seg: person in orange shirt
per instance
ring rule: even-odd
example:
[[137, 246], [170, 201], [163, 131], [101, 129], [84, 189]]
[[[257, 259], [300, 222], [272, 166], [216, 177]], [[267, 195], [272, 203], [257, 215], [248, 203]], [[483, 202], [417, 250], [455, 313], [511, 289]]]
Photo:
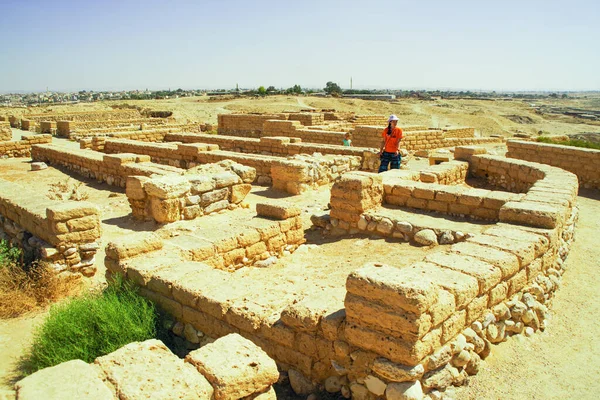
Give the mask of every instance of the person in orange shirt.
[[403, 133], [402, 129], [397, 127], [398, 119], [397, 115], [391, 115], [388, 120], [388, 126], [382, 133], [382, 140], [379, 153], [381, 162], [378, 173], [387, 171], [390, 164], [391, 164], [391, 169], [400, 169], [401, 159], [399, 152], [399, 145], [400, 141], [403, 137]]

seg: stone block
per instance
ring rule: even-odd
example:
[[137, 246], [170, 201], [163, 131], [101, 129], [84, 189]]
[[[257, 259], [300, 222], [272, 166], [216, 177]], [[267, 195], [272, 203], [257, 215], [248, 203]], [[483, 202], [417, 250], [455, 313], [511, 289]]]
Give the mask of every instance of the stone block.
[[234, 204], [238, 204], [245, 199], [246, 195], [250, 192], [252, 187], [251, 184], [239, 184], [231, 187], [230, 198], [230, 202]]
[[267, 390], [270, 386], [278, 380], [279, 374], [275, 362], [262, 350], [252, 342], [236, 334], [231, 334], [190, 353], [186, 358], [186, 362], [193, 364], [208, 380], [213, 386], [215, 400], [221, 400], [238, 399]]
[[519, 202], [508, 202], [500, 209], [499, 218], [501, 222], [513, 223], [551, 229], [556, 227], [561, 220], [561, 212], [558, 207], [542, 203], [525, 201]]
[[98, 375], [97, 371], [93, 367], [81, 360], [72, 360], [55, 366], [43, 369], [18, 381], [15, 385], [18, 399], [27, 400], [34, 400], [43, 399], [48, 400], [71, 399], [108, 400], [114, 399], [114, 395], [110, 389], [105, 385]]
[[96, 359], [94, 363], [101, 368], [106, 378], [114, 387], [116, 396], [121, 399], [151, 398], [156, 399], [193, 398], [210, 400], [214, 392], [209, 382], [191, 365], [178, 358], [162, 342], [153, 339], [148, 341], [131, 343], [114, 352]]
[[152, 216], [155, 221], [159, 223], [165, 223], [174, 222], [180, 220], [181, 216], [180, 202], [178, 198], [163, 199], [165, 200], [156, 197], [152, 197], [150, 203], [150, 208]]
[[91, 215], [99, 215], [99, 209], [93, 203], [83, 202], [67, 201], [51, 206], [46, 209], [46, 215], [49, 220], [55, 221], [65, 221]]
[[508, 252], [496, 249], [491, 247], [470, 242], [461, 242], [451, 246], [450, 251], [458, 254], [470, 256], [484, 261], [497, 267], [501, 270], [503, 279], [513, 275], [520, 267], [519, 259], [515, 255]]
[[371, 264], [367, 264], [349, 275], [346, 282], [346, 288], [349, 293], [389, 306], [393, 308], [398, 307], [402, 309], [419, 315], [427, 311], [437, 300], [437, 289], [427, 276], [417, 276], [413, 273], [408, 273], [404, 270], [386, 266], [377, 267]]
[[257, 213], [260, 216], [281, 220], [283, 220], [294, 217], [300, 215], [301, 210], [296, 206], [285, 202], [271, 203], [266, 203], [257, 203], [256, 207]]
[[443, 253], [435, 253], [427, 256], [425, 260], [449, 269], [455, 270], [474, 277], [479, 282], [479, 295], [484, 294], [502, 280], [502, 274], [500, 269], [490, 264], [470, 256], [453, 253], [445, 252]]

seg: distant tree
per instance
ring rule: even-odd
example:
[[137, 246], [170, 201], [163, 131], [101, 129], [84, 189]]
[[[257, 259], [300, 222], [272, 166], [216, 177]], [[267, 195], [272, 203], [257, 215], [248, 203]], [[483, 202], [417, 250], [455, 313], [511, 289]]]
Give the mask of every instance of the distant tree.
[[300, 85], [297, 84], [292, 87], [287, 89], [286, 89], [285, 93], [288, 94], [302, 94], [302, 89]]
[[330, 95], [334, 95], [334, 94], [338, 95], [342, 93], [342, 90], [339, 85], [333, 82], [330, 81], [326, 83], [326, 87], [324, 89], [325, 92]]
[[548, 97], [554, 98], [558, 98], [558, 94], [556, 93], [552, 93], [548, 95], [550, 96]]
[[257, 91], [259, 95], [264, 96], [267, 94], [267, 91], [264, 86], [260, 86]]
[[568, 95], [565, 93], [563, 93], [562, 96], [563, 99], [568, 98]]
[[277, 90], [274, 86], [270, 86], [266, 89], [267, 93], [272, 93], [277, 92]]

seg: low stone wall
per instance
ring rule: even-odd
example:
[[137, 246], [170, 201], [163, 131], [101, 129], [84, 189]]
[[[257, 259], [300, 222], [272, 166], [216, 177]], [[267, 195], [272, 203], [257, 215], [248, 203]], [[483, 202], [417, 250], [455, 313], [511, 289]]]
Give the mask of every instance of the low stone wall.
[[8, 118], [10, 125], [13, 128], [20, 128], [21, 124], [20, 122], [20, 118], [11, 115]]
[[32, 145], [47, 143], [51, 143], [52, 139], [52, 135], [29, 135], [23, 134], [21, 141], [8, 141], [0, 142], [0, 157], [14, 158], [23, 157], [30, 157]]
[[[487, 143], [502, 143], [502, 138], [482, 137], [474, 137], [474, 129], [470, 128], [462, 128], [456, 132], [450, 129], [449, 131], [429, 129], [430, 130], [409, 130], [405, 131], [405, 136], [400, 143], [400, 147], [409, 151], [427, 150], [439, 148], [469, 145]], [[381, 135], [385, 127], [375, 126], [358, 126], [351, 132], [353, 143], [358, 146], [377, 148], [381, 145]], [[473, 135], [467, 136], [470, 131]]]
[[577, 175], [581, 187], [588, 188], [600, 189], [600, 150], [580, 148], [569, 146], [514, 140], [509, 140], [507, 143], [508, 152], [507, 157], [546, 164], [561, 168]]
[[475, 129], [468, 127], [448, 127], [446, 128], [441, 128], [444, 132], [444, 138], [475, 138]]
[[373, 125], [382, 126], [381, 131], [387, 124], [388, 116], [384, 115], [356, 115], [350, 120], [357, 125]]
[[57, 128], [56, 122], [52, 121], [41, 121], [39, 122], [40, 132], [43, 133], [52, 134], [56, 132], [56, 128]]
[[309, 112], [302, 112], [300, 113], [291, 113], [287, 116], [289, 120], [298, 121], [304, 126], [310, 126], [323, 124], [325, 120], [323, 113]]
[[160, 341], [155, 339], [131, 343], [111, 353], [97, 358], [90, 365], [80, 360], [74, 360], [41, 370], [15, 383], [16, 399], [21, 400], [44, 399], [48, 400], [79, 399], [85, 392], [86, 398], [105, 399], [137, 399], [150, 397], [159, 400], [186, 398], [202, 400], [224, 400], [243, 399], [276, 400], [276, 395], [272, 385], [280, 378], [275, 362], [267, 356], [265, 352], [248, 340], [236, 334], [230, 334], [191, 352], [182, 360], [174, 354]]
[[229, 151], [213, 150], [219, 146], [198, 143], [184, 144], [169, 143], [149, 144], [140, 143], [135, 141], [126, 141], [110, 139], [102, 140], [98, 138], [94, 143], [101, 144], [103, 151], [110, 153], [118, 153], [127, 152], [131, 153], [149, 155], [153, 161], [183, 168], [192, 168], [198, 165], [217, 163], [226, 160], [231, 160], [237, 163], [254, 168], [256, 172], [256, 183], [263, 185], [272, 185], [277, 189], [283, 190], [293, 194], [298, 194], [312, 188], [327, 184], [343, 173], [348, 171], [360, 169], [362, 160], [357, 156], [336, 156], [332, 155], [318, 156], [298, 155], [286, 158], [251, 154], [241, 154]]
[[306, 129], [297, 121], [268, 120], [264, 122], [262, 134], [261, 136], [272, 136], [295, 137], [300, 138], [303, 142], [324, 144], [333, 145], [342, 145], [346, 132], [334, 132], [330, 131]]
[[34, 132], [37, 130], [37, 126], [39, 126], [39, 124], [34, 121], [29, 120], [25, 119], [21, 119], [20, 129], [24, 131], [29, 131]]
[[37, 192], [8, 181], [0, 180], [0, 238], [9, 240], [12, 244], [27, 251], [33, 251], [36, 258], [52, 263], [53, 267], [56, 272], [80, 273], [86, 276], [92, 276], [96, 273], [95, 260], [95, 254], [99, 247], [101, 234], [99, 211], [93, 204], [85, 202], [62, 202], [46, 199]]
[[90, 150], [72, 150], [50, 144], [45, 145], [33, 145], [31, 158], [35, 161], [41, 161], [51, 165], [63, 167], [88, 178], [92, 178], [110, 185], [125, 187], [127, 178], [131, 176], [174, 175], [183, 175], [184, 170], [151, 162], [149, 156], [140, 155], [128, 153], [124, 154], [105, 154]]
[[0, 142], [4, 141], [8, 141], [12, 140], [12, 132], [9, 121], [0, 121]]
[[[227, 271], [233, 271], [246, 266], [269, 266], [264, 262], [296, 250], [298, 246], [305, 242], [299, 209], [284, 202], [278, 204], [262, 203], [257, 204], [257, 216], [248, 222], [238, 222], [235, 231], [227, 230], [204, 235], [200, 231], [198, 236], [193, 232], [165, 241], [155, 234], [139, 235], [117, 242], [109, 243], [106, 249], [105, 263], [109, 274], [121, 273], [152, 293], [145, 293], [154, 300], [158, 295], [158, 303], [168, 310], [170, 301], [161, 298], [165, 296], [186, 305], [191, 305], [177, 296], [175, 299], [170, 291], [166, 292], [151, 285], [147, 286], [150, 276], [167, 265], [163, 256], [151, 260], [153, 253], [160, 254], [167, 245], [170, 253], [167, 255], [169, 266], [181, 264], [182, 268], [208, 273], [206, 283], [211, 280], [209, 276], [215, 267], [217, 277], [228, 277]], [[143, 271], [144, 266], [138, 263], [146, 258], [152, 266], [147, 272]], [[181, 317], [180, 312], [176, 312], [176, 317]]]
[[169, 124], [175, 121], [171, 118], [140, 118], [136, 119], [115, 120], [83, 121], [57, 121], [57, 135], [63, 137], [69, 137], [72, 131], [77, 131], [80, 136], [95, 129], [111, 129], [114, 131], [121, 127], [125, 127], [135, 125], [139, 128], [142, 125], [152, 126]]
[[232, 209], [242, 202], [251, 189], [250, 183], [255, 179], [256, 171], [252, 168], [232, 163], [227, 163], [223, 165], [206, 165], [201, 168], [189, 171], [183, 176], [173, 176], [151, 177], [135, 176], [127, 178], [126, 192], [134, 218], [154, 220], [159, 223], [167, 223], [185, 219], [189, 220], [208, 214], [226, 209]]
[[328, 145], [312, 143], [303, 143], [300, 138], [288, 137], [272, 137], [264, 136], [259, 139], [220, 135], [202, 134], [174, 133], [165, 135], [165, 142], [202, 143], [215, 144], [222, 150], [246, 153], [279, 156], [285, 156], [301, 154], [311, 154], [318, 153], [326, 155], [344, 155], [361, 157], [361, 169], [365, 170], [376, 171], [379, 166], [379, 158], [376, 152], [371, 149], [358, 147], [350, 147], [338, 145]]
[[218, 114], [218, 134], [227, 135], [248, 137], [252, 137], [256, 138], [260, 137], [263, 130], [263, 123], [267, 120], [274, 119], [287, 120], [287, 114], [282, 113], [280, 114]]
[[143, 118], [139, 111], [132, 109], [122, 109], [120, 110], [92, 111], [87, 111], [63, 113], [50, 113], [28, 114], [23, 116], [23, 118], [37, 123], [44, 121], [90, 121], [113, 120], [119, 120], [136, 119]]
[[115, 129], [108, 128], [94, 129], [87, 131], [79, 130], [70, 134], [68, 138], [83, 141], [88, 145], [91, 138], [98, 137], [109, 137], [125, 139], [129, 139], [147, 142], [162, 142], [166, 134], [177, 132], [200, 132], [201, 125], [193, 123], [191, 124], [169, 124], [149, 127], [150, 129], [143, 128], [138, 127], [133, 129], [127, 128], [122, 128], [125, 130], [116, 132]]

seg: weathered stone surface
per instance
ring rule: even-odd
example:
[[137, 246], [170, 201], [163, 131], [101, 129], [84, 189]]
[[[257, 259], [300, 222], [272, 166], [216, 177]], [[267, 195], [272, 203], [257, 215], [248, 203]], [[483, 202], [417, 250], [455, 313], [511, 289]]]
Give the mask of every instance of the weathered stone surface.
[[422, 386], [420, 381], [413, 381], [415, 382], [392, 383], [388, 385], [385, 392], [386, 400], [422, 400], [424, 397]]
[[243, 201], [246, 196], [250, 191], [252, 187], [250, 184], [238, 184], [240, 185], [235, 185], [231, 187], [230, 201], [234, 204], [238, 204], [242, 201]]
[[265, 390], [278, 380], [279, 376], [275, 362], [262, 350], [253, 343], [237, 334], [230, 334], [187, 355], [186, 361], [191, 363], [210, 381], [214, 389], [214, 396], [216, 400], [238, 399]]
[[501, 281], [502, 275], [500, 269], [490, 264], [475, 258], [469, 256], [446, 252], [427, 255], [426, 260], [444, 267], [464, 273], [477, 279], [479, 283], [479, 294], [483, 294]]
[[288, 373], [290, 384], [294, 392], [299, 395], [307, 395], [312, 393], [316, 391], [318, 387], [311, 382], [301, 373], [293, 369], [289, 369]]
[[296, 206], [285, 202], [271, 203], [266, 203], [257, 203], [256, 207], [257, 213], [260, 216], [283, 220], [300, 215], [301, 210]]
[[387, 380], [394, 382], [398, 382], [413, 381], [418, 379], [424, 374], [424, 367], [420, 364], [414, 367], [410, 367], [400, 364], [395, 363], [385, 358], [380, 357], [375, 360], [372, 367], [373, 372]]
[[94, 363], [101, 368], [107, 380], [113, 385], [117, 398], [124, 400], [131, 400], [143, 398], [162, 399], [204, 399], [208, 400], [212, 397], [213, 389], [208, 381], [191, 365], [186, 363], [175, 355], [161, 342], [157, 340], [150, 340], [143, 342], [135, 342], [125, 346], [114, 352], [96, 359]]
[[461, 242], [456, 244], [451, 247], [450, 251], [456, 253], [470, 256], [482, 260], [499, 268], [502, 272], [503, 279], [511, 276], [519, 270], [520, 266], [518, 258], [513, 254], [487, 246], [474, 243]]
[[386, 387], [386, 383], [384, 382], [380, 379], [372, 375], [367, 375], [367, 376], [364, 380], [365, 385], [369, 391], [377, 396], [382, 396], [385, 392]]
[[62, 202], [47, 208], [46, 215], [48, 219], [56, 221], [65, 221], [90, 215], [99, 215], [99, 211], [98, 207], [91, 203], [86, 202], [66, 201], [67, 202]]
[[160, 199], [171, 199], [180, 197], [191, 190], [191, 184], [185, 177], [169, 175], [151, 179], [144, 184], [144, 188], [147, 194], [150, 196], [156, 197]]
[[415, 234], [414, 236], [414, 240], [418, 243], [424, 246], [431, 246], [436, 245], [438, 244], [437, 237], [434, 231], [430, 229], [423, 229]]
[[414, 273], [410, 274], [404, 270], [386, 266], [378, 267], [368, 264], [349, 275], [346, 282], [346, 288], [350, 293], [394, 307], [398, 307], [419, 315], [429, 309], [437, 300], [437, 289], [426, 276], [417, 277]]
[[110, 400], [114, 399], [113, 393], [103, 382], [98, 375], [96, 370], [88, 364], [80, 360], [72, 360], [53, 367], [46, 368], [35, 373], [19, 381], [14, 385], [17, 392], [17, 398], [23, 400], [34, 400], [43, 399], [48, 400], [71, 399], [94, 400]]
[[43, 162], [32, 162], [31, 165], [31, 171], [36, 171], [43, 170], [48, 168], [47, 164]]
[[152, 197], [150, 204], [151, 212], [154, 219], [159, 223], [165, 223], [174, 222], [179, 220], [181, 216], [180, 203], [179, 199], [174, 198], [168, 199], [163, 200], [156, 197]]

